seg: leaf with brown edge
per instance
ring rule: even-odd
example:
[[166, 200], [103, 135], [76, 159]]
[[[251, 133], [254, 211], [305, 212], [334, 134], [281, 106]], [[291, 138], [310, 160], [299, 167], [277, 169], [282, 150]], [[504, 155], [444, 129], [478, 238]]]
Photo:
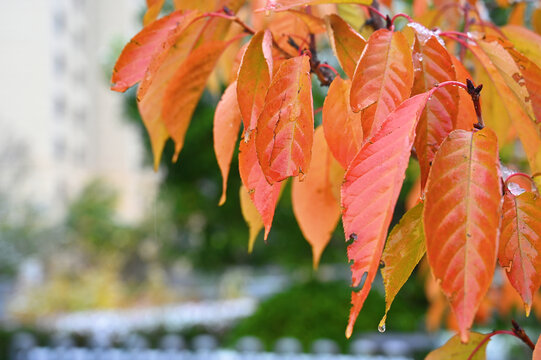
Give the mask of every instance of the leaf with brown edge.
[[379, 328], [384, 328], [387, 315], [393, 301], [398, 292], [408, 279], [419, 262], [426, 252], [425, 240], [422, 221], [423, 203], [420, 203], [405, 213], [401, 220], [392, 230], [389, 235], [383, 251], [381, 259], [384, 265], [381, 269], [385, 291], [385, 299], [386, 305], [385, 314], [380, 323]]
[[[458, 335], [454, 336], [441, 347], [429, 353], [425, 360], [446, 360], [469, 359], [469, 357], [479, 344], [484, 341], [487, 335], [474, 332], [470, 332], [470, 340], [467, 344], [463, 343]], [[486, 348], [490, 340], [490, 339], [483, 344], [471, 359], [472, 360], [486, 360]]]
[[257, 11], [263, 10], [282, 11], [287, 10], [294, 7], [325, 4], [348, 4], [352, 3], [359, 4], [370, 5], [372, 2], [372, 0], [274, 0], [272, 1], [268, 1], [266, 7]]
[[[470, 51], [474, 54], [484, 68], [495, 88], [506, 110], [516, 129], [525, 151], [533, 174], [541, 171], [541, 137], [534, 121], [535, 119], [531, 105], [525, 101], [528, 96], [527, 90], [517, 83], [513, 84], [513, 78], [514, 74], [519, 74], [521, 79], [522, 77], [518, 68], [508, 53], [502, 48], [497, 47], [497, 43], [493, 42], [482, 45], [483, 49], [474, 45], [469, 46]], [[509, 57], [510, 63], [504, 63], [502, 62]], [[488, 55], [484, 50], [490, 51]], [[518, 77], [516, 81], [521, 81]], [[492, 60], [497, 61], [494, 64]]]
[[270, 184], [281, 181], [289, 177], [307, 173], [309, 168], [314, 131], [313, 104], [311, 84], [309, 58], [305, 55], [287, 59], [282, 63], [274, 76], [267, 92], [263, 109], [257, 123], [256, 146], [259, 162], [267, 180]]
[[112, 84], [111, 89], [115, 91], [123, 92], [138, 82], [142, 80], [153, 57], [156, 52], [161, 50], [160, 47], [166, 40], [170, 31], [178, 27], [178, 23], [186, 18], [186, 15], [179, 11], [176, 11], [144, 27], [138, 34], [133, 37], [123, 50], [115, 64], [111, 81]]
[[[421, 171], [421, 188], [424, 189], [432, 161], [440, 144], [453, 129], [453, 125], [455, 124], [459, 106], [459, 89], [455, 86], [445, 86], [438, 90], [428, 102], [416, 129], [415, 147]], [[415, 71], [415, 79], [412, 94], [424, 92], [445, 81], [456, 80], [456, 76], [451, 57], [445, 48], [435, 36], [426, 37], [425, 35], [417, 33], [415, 37], [413, 52], [413, 59]]]
[[171, 79], [164, 94], [163, 102], [162, 115], [166, 127], [170, 135], [175, 142], [175, 150], [174, 161], [176, 161], [184, 143], [184, 138], [194, 110], [203, 92], [208, 78], [222, 53], [231, 42], [217, 41], [202, 44], [191, 53], [178, 69]]
[[529, 99], [532, 105], [538, 128], [541, 126], [541, 68], [531, 60], [513, 48], [505, 48], [512, 57], [516, 64], [519, 68], [524, 77], [524, 82], [529, 94]]
[[145, 26], [152, 22], [156, 20], [157, 16], [158, 17], [165, 2], [165, 0], [146, 0], [147, 6], [147, 10], [143, 18], [143, 25]]
[[248, 139], [250, 132], [256, 128], [258, 118], [263, 108], [267, 91], [271, 81], [273, 65], [272, 54], [272, 36], [269, 30], [256, 33], [250, 41], [242, 59], [239, 69], [238, 77], [237, 96], [245, 130], [245, 138]]
[[237, 101], [236, 81], [228, 86], [216, 108], [214, 119], [213, 127], [214, 149], [216, 157], [222, 176], [222, 194], [219, 203], [220, 206], [225, 203], [226, 198], [227, 182], [231, 161], [237, 140], [241, 122], [241, 116]]
[[324, 137], [323, 129], [320, 125], [315, 131], [312, 152], [313, 156], [310, 171], [301, 182], [298, 178], [293, 181], [291, 193], [293, 210], [298, 223], [305, 238], [312, 247], [313, 259], [313, 267], [317, 268], [322, 253], [327, 245], [340, 218], [340, 204], [334, 193], [333, 185], [339, 188], [339, 184], [333, 183], [330, 178], [332, 166], [339, 167], [329, 150]]
[[384, 29], [380, 29], [372, 34], [368, 40], [366, 47], [353, 75], [350, 96], [350, 102], [354, 112], [362, 111], [363, 132], [365, 141], [371, 137], [379, 129], [386, 118], [400, 103], [409, 97], [413, 83], [413, 70], [411, 50], [407, 41], [403, 34], [399, 32], [394, 32]]
[[[352, 304], [346, 334], [347, 338], [351, 336], [355, 321], [364, 303], [377, 272], [388, 229], [404, 178], [414, 140], [415, 128], [431, 92], [427, 92], [413, 97], [406, 100], [390, 114], [379, 131], [368, 141], [364, 144], [350, 164], [345, 176], [341, 191], [342, 213], [342, 220], [346, 237], [352, 241], [347, 250], [349, 260], [354, 262], [351, 266], [353, 287], [361, 287], [359, 292], [352, 291]], [[364, 278], [364, 285], [360, 284]]]
[[503, 218], [501, 227], [500, 244], [498, 256], [499, 263], [505, 270], [510, 282], [520, 295], [525, 305], [527, 316], [530, 311], [534, 295], [541, 285], [541, 256], [540, 252], [541, 246], [541, 199], [536, 192], [527, 191], [517, 196], [506, 190], [503, 205]]
[[271, 185], [268, 183], [258, 161], [255, 145], [255, 137], [251, 137], [247, 143], [242, 139], [240, 143], [238, 159], [239, 159], [239, 171], [242, 182], [248, 191], [253, 203], [260, 215], [265, 228], [265, 233], [264, 238], [266, 241], [271, 228], [275, 210], [280, 194], [282, 184], [278, 183]]
[[471, 326], [476, 312], [492, 281], [495, 267], [498, 247], [498, 234], [501, 212], [501, 189], [497, 137], [491, 129], [485, 128], [477, 132], [458, 130], [453, 131], [442, 144], [435, 157], [427, 182], [423, 217], [428, 259], [434, 275], [449, 300], [459, 326], [462, 342], [468, 341], [468, 330]]
[[332, 48], [342, 68], [350, 80], [353, 76], [358, 62], [366, 45], [366, 40], [358, 33], [345, 21], [339, 16], [335, 14], [327, 15], [326, 19], [328, 34]]
[[322, 123], [326, 140], [331, 152], [337, 161], [346, 169], [361, 147], [363, 139], [363, 132], [361, 120], [361, 113], [353, 113], [349, 103], [349, 93], [351, 85], [351, 80], [344, 80], [337, 76], [330, 85], [322, 110]]
[[260, 215], [257, 209], [253, 203], [248, 192], [248, 191], [244, 185], [241, 185], [239, 193], [240, 199], [240, 204], [243, 217], [249, 228], [248, 252], [251, 253], [257, 236], [263, 227], [263, 223]]

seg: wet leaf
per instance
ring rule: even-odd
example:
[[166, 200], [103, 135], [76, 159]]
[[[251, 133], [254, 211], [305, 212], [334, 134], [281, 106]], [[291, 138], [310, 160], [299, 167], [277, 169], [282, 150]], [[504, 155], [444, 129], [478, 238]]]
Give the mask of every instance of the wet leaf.
[[291, 176], [303, 175], [307, 173], [310, 163], [314, 129], [312, 94], [310, 72], [310, 66], [308, 56], [303, 55], [289, 59], [283, 62], [274, 76], [267, 92], [263, 109], [257, 123], [256, 145], [259, 162], [268, 182], [272, 183], [281, 181]]
[[402, 101], [409, 97], [413, 83], [413, 69], [411, 51], [404, 35], [399, 32], [394, 32], [384, 29], [380, 29], [372, 34], [368, 40], [365, 51], [356, 68], [352, 81], [350, 96], [350, 101], [353, 111], [357, 112], [362, 110], [363, 131], [365, 142], [379, 129], [386, 118]]
[[[365, 143], [351, 163], [346, 173], [341, 192], [342, 209], [342, 218], [346, 239], [351, 239], [352, 243], [348, 247], [348, 259], [354, 262], [351, 266], [352, 274], [352, 286], [360, 289], [352, 292], [352, 305], [346, 335], [349, 339], [352, 333], [354, 324], [367, 296], [378, 269], [388, 229], [408, 164], [415, 133], [415, 127], [431, 93], [423, 93], [406, 100], [390, 114], [380, 130], [369, 140]], [[364, 277], [364, 284], [360, 283]]]
[[516, 196], [507, 191], [504, 197], [503, 208], [503, 216], [500, 239], [500, 244], [498, 256], [500, 265], [504, 268], [512, 285], [521, 296], [526, 308], [526, 314], [529, 314], [534, 295], [541, 284], [541, 256], [539, 252], [541, 248], [541, 198], [534, 192], [528, 191]]
[[475, 133], [462, 130], [454, 130], [442, 144], [435, 158], [427, 181], [423, 219], [426, 239], [428, 259], [434, 275], [450, 302], [459, 326], [462, 341], [468, 341], [468, 330], [471, 326], [476, 312], [492, 281], [495, 267], [498, 244], [498, 231], [501, 213], [501, 190], [497, 138], [492, 130], [486, 128]]

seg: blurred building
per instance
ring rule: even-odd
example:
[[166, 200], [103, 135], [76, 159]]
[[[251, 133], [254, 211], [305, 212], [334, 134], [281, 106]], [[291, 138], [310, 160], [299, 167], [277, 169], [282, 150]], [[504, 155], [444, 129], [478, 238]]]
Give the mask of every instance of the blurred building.
[[110, 69], [121, 46], [140, 29], [140, 15], [145, 1], [135, 0], [19, 0], [0, 2], [0, 71], [2, 84], [0, 88], [0, 191], [14, 203], [29, 201], [49, 217], [58, 218], [64, 213], [66, 205], [90, 179], [100, 177], [120, 190], [119, 216], [125, 220], [135, 220], [142, 215], [154, 193], [158, 176], [148, 167], [143, 167], [143, 150], [137, 129], [124, 120], [123, 96], [109, 90]]

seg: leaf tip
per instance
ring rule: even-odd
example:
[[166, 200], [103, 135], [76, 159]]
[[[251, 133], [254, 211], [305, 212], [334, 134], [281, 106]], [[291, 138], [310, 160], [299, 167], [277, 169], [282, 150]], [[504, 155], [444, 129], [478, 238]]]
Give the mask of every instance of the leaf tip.
[[218, 206], [222, 206], [226, 201], [226, 195], [225, 188], [221, 196], [219, 201]]

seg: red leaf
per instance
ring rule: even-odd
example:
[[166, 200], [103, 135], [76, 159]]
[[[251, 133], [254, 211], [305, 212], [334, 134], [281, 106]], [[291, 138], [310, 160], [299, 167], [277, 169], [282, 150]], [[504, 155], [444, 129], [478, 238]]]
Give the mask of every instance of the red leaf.
[[363, 278], [367, 277], [359, 292], [352, 292], [352, 305], [346, 335], [349, 339], [352, 333], [354, 324], [366, 298], [377, 272], [388, 229], [404, 177], [414, 139], [415, 127], [431, 92], [427, 92], [410, 98], [405, 101], [390, 114], [379, 131], [365, 143], [351, 163], [346, 173], [341, 194], [343, 212], [342, 217], [346, 238], [354, 241], [348, 248], [348, 258], [352, 262], [352, 285], [358, 288]]
[[381, 126], [386, 117], [403, 101], [409, 97], [413, 83], [413, 69], [411, 52], [408, 42], [402, 33], [394, 32], [384, 29], [380, 29], [371, 35], [353, 76], [350, 95], [350, 102], [354, 112], [363, 111], [362, 120], [365, 141], [371, 137]]
[[359, 34], [345, 21], [339, 16], [335, 14], [332, 14], [326, 17], [326, 18], [330, 42], [336, 56], [342, 68], [348, 77], [352, 78], [359, 60], [366, 45], [366, 40]]
[[321, 125], [314, 133], [314, 140], [312, 152], [313, 156], [310, 171], [301, 183], [298, 178], [294, 180], [292, 187], [292, 199], [293, 211], [304, 236], [312, 248], [314, 268], [317, 268], [321, 254], [327, 245], [340, 218], [340, 206], [339, 201], [335, 196], [335, 187], [339, 188], [340, 184], [331, 182], [331, 171], [336, 171], [336, 167], [340, 168], [330, 152], [325, 140]]
[[123, 92], [138, 82], [142, 80], [151, 61], [152, 57], [156, 51], [160, 51], [160, 47], [166, 40], [170, 31], [178, 27], [180, 22], [187, 16], [181, 12], [177, 11], [156, 21], [143, 28], [138, 34], [134, 36], [124, 48], [115, 65], [113, 72], [111, 89], [117, 91]]
[[[428, 102], [416, 129], [415, 147], [421, 171], [421, 188], [424, 188], [433, 158], [440, 144], [453, 129], [459, 105], [458, 86], [445, 86], [438, 90]], [[445, 81], [457, 79], [450, 55], [434, 35], [426, 39], [423, 35], [416, 34], [413, 53], [413, 58], [415, 70], [415, 80], [413, 93], [419, 93], [424, 92]]]
[[239, 171], [242, 182], [248, 191], [254, 205], [261, 216], [265, 229], [265, 233], [264, 238], [267, 239], [272, 223], [277, 202], [280, 194], [281, 184], [279, 183], [271, 185], [267, 182], [257, 158], [255, 143], [255, 137], [251, 137], [248, 142], [241, 140], [239, 150]]
[[525, 192], [516, 197], [510, 192], [505, 193], [503, 205], [503, 220], [501, 229], [500, 244], [498, 256], [500, 265], [505, 269], [510, 282], [520, 295], [525, 304], [527, 314], [529, 314], [532, 303], [533, 297], [541, 285], [541, 255], [539, 251], [541, 247], [541, 198], [535, 192]]
[[309, 167], [313, 137], [313, 109], [309, 57], [305, 55], [289, 59], [283, 62], [274, 76], [266, 95], [264, 107], [258, 120], [256, 139], [256, 145], [258, 157], [263, 172], [269, 183], [281, 181], [289, 177], [307, 173]]
[[322, 110], [322, 122], [326, 139], [331, 152], [344, 169], [346, 169], [361, 147], [363, 139], [363, 132], [361, 120], [361, 113], [353, 113], [349, 103], [349, 93], [351, 84], [351, 80], [344, 80], [337, 76], [330, 85]]
[[213, 133], [214, 139], [214, 149], [219, 167], [222, 175], [223, 183], [222, 187], [223, 191], [219, 203], [220, 206], [225, 202], [226, 198], [227, 180], [231, 162], [238, 136], [241, 120], [241, 115], [238, 106], [236, 88], [237, 83], [234, 82], [228, 86], [216, 108], [214, 119]]
[[143, 25], [145, 26], [152, 22], [156, 20], [157, 16], [158, 17], [165, 2], [165, 0], [147, 0], [147, 10], [144, 16], [143, 21]]
[[448, 299], [457, 319], [462, 341], [468, 341], [468, 330], [472, 324], [476, 312], [492, 280], [495, 267], [501, 209], [501, 190], [497, 138], [492, 130], [487, 128], [474, 133], [462, 130], [454, 130], [442, 144], [434, 160], [427, 182], [424, 215], [424, 225], [427, 244], [428, 259], [434, 275]]
[[179, 153], [183, 147], [185, 135], [194, 110], [202, 94], [209, 76], [213, 70], [220, 56], [225, 49], [231, 42], [210, 42], [204, 43], [190, 54], [170, 80], [164, 95], [163, 102], [162, 115], [166, 127], [169, 133], [175, 142], [175, 151], [174, 162], [178, 157]]
[[250, 132], [256, 128], [258, 118], [264, 105], [266, 93], [272, 78], [273, 61], [272, 60], [272, 35], [268, 30], [256, 33], [252, 38], [244, 54], [239, 70], [238, 77], [237, 96], [245, 130], [245, 136], [248, 140]]

